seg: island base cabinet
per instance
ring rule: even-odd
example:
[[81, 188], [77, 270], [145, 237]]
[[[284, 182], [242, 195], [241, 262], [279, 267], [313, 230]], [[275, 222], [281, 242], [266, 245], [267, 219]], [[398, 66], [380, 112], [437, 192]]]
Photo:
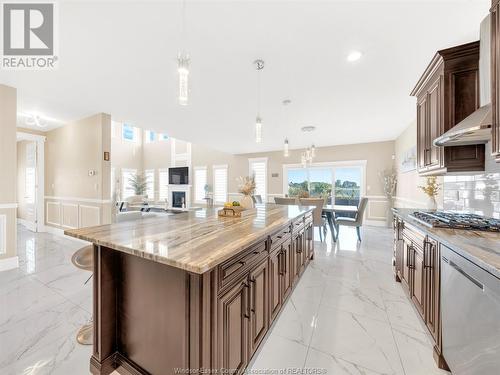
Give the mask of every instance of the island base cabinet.
[[229, 370], [232, 373], [241, 373], [245, 367], [247, 360], [248, 337], [249, 305], [247, 302], [248, 298], [248, 291], [249, 287], [245, 279], [236, 285], [218, 299], [218, 323], [219, 331], [218, 335], [219, 345], [219, 362], [222, 368]]
[[[131, 374], [166, 375], [181, 373], [205, 373], [214, 371], [218, 373], [241, 374], [265, 337], [271, 323], [277, 316], [296, 283], [295, 276], [301, 274], [307, 264], [306, 254], [312, 254], [312, 242], [307, 246], [306, 235], [310, 229], [303, 217], [298, 217], [296, 221], [276, 232], [274, 245], [270, 235], [203, 274], [194, 273], [104, 247], [94, 246], [94, 349], [90, 364], [91, 372], [96, 375], [108, 375], [121, 366]], [[298, 238], [298, 242], [294, 245], [292, 238]]]

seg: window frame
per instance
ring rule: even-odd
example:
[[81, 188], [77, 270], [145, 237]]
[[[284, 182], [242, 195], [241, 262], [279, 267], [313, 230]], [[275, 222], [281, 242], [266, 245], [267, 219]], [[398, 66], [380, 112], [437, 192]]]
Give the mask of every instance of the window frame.
[[[133, 143], [137, 142], [137, 137], [138, 139], [136, 132], [136, 128], [130, 124], [122, 123], [121, 126], [121, 139], [126, 142], [133, 142]], [[130, 127], [132, 130], [132, 139], [125, 138], [124, 134], [125, 128], [126, 127]]]
[[[155, 142], [157, 138], [156, 133], [156, 132], [149, 130], [145, 130], [145, 143], [151, 143]], [[153, 139], [151, 139], [151, 134], [153, 137]]]
[[[367, 183], [366, 172], [367, 160], [355, 160], [351, 161], [340, 161], [322, 162], [312, 163], [309, 167], [305, 168], [300, 164], [283, 164], [282, 183], [282, 192], [283, 196], [288, 195], [288, 171], [291, 169], [298, 169], [321, 168], [332, 168], [332, 187], [334, 192], [334, 186], [336, 178], [335, 170], [341, 168], [360, 168], [361, 170], [360, 193], [360, 197], [364, 197], [366, 194], [366, 181]], [[309, 170], [306, 174], [309, 182]]]
[[[204, 185], [208, 183], [208, 173], [207, 166], [197, 166], [193, 168], [194, 191], [194, 202], [197, 203], [204, 203], [204, 199], [197, 199], [197, 193], [198, 183], [196, 175], [197, 170], [198, 171], [204, 171], [205, 173], [205, 183]], [[203, 185], [203, 189], [204, 191], [204, 187]]]
[[[169, 200], [170, 199], [169, 195], [168, 180], [168, 168], [162, 168], [158, 169], [158, 202], [165, 202], [165, 199]], [[166, 193], [166, 197], [162, 197], [162, 190], [161, 177], [164, 172], [165, 174], [166, 182], [167, 182], [165, 187], [164, 188]]]
[[[225, 203], [228, 199], [228, 166], [229, 165], [226, 164], [222, 165], [213, 165], [212, 168], [213, 174], [212, 178], [213, 182], [213, 197], [214, 203]], [[216, 191], [216, 170], [218, 169], [222, 169], [226, 171], [226, 179], [225, 194], [225, 198], [223, 201], [217, 200]]]
[[[264, 203], [268, 201], [268, 187], [269, 183], [268, 168], [268, 157], [260, 157], [258, 158], [249, 158], [248, 161], [248, 173], [250, 177], [253, 174], [252, 169], [253, 171], [252, 167], [253, 163], [264, 163], [264, 180], [265, 178], [264, 187], [264, 193], [260, 195]], [[257, 190], [256, 188], [255, 194], [257, 194]]]
[[[167, 135], [169, 134], [163, 133], [158, 133], [158, 140], [162, 142], [165, 142], [169, 140], [171, 138]], [[166, 137], [165, 139], [163, 138]]]

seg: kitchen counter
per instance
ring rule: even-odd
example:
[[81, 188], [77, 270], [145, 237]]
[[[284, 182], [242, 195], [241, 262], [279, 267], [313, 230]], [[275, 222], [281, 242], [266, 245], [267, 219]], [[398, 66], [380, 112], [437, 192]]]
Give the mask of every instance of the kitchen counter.
[[242, 218], [226, 218], [217, 216], [218, 208], [213, 208], [179, 214], [166, 217], [156, 217], [139, 220], [65, 231], [66, 235], [70, 236], [122, 252], [188, 271], [201, 274], [213, 268], [249, 246], [253, 243], [264, 238], [276, 230], [290, 223], [296, 218], [314, 209], [311, 207], [287, 206], [271, 204], [257, 205], [257, 214]]
[[242, 374], [297, 283], [314, 256], [312, 207], [305, 207], [264, 204], [257, 206], [256, 212], [244, 218], [219, 217], [215, 208], [162, 217], [155, 217], [100, 226], [66, 231], [68, 235], [94, 243], [93, 252], [93, 351], [90, 361], [90, 370], [95, 375], [110, 375], [118, 366], [133, 374], [153, 375], [183, 373], [233, 373]]
[[409, 223], [421, 230], [475, 264], [500, 279], [500, 233], [483, 231], [463, 230], [440, 228], [431, 228], [420, 223], [411, 217], [410, 214], [419, 209], [406, 209], [399, 208], [393, 209], [393, 213], [404, 221]]

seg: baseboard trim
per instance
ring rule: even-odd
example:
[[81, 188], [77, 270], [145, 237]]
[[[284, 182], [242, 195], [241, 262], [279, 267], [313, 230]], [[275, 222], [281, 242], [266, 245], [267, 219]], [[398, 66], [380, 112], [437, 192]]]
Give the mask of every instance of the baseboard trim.
[[0, 259], [0, 271], [5, 271], [18, 268], [19, 266], [19, 260], [18, 256], [13, 256], [13, 257], [2, 259]]
[[383, 227], [387, 227], [387, 225], [386, 221], [376, 220], [365, 220], [364, 219], [363, 224], [368, 226]]
[[89, 243], [90, 242], [86, 241], [72, 237], [65, 235], [63, 229], [57, 228], [50, 226], [46, 225], [39, 231], [49, 233], [69, 239], [82, 244], [88, 245]]

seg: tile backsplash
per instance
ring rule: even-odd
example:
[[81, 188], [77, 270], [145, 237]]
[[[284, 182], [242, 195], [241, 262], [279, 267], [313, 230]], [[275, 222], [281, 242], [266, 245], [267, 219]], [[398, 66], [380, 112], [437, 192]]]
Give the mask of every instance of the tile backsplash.
[[[448, 175], [444, 177], [443, 191], [444, 199], [443, 206], [445, 210], [475, 213], [489, 217], [500, 219], [500, 164], [494, 162], [490, 157], [486, 157], [486, 168], [485, 172], [479, 174], [459, 175]], [[487, 144], [486, 155], [490, 155], [489, 144]]]

